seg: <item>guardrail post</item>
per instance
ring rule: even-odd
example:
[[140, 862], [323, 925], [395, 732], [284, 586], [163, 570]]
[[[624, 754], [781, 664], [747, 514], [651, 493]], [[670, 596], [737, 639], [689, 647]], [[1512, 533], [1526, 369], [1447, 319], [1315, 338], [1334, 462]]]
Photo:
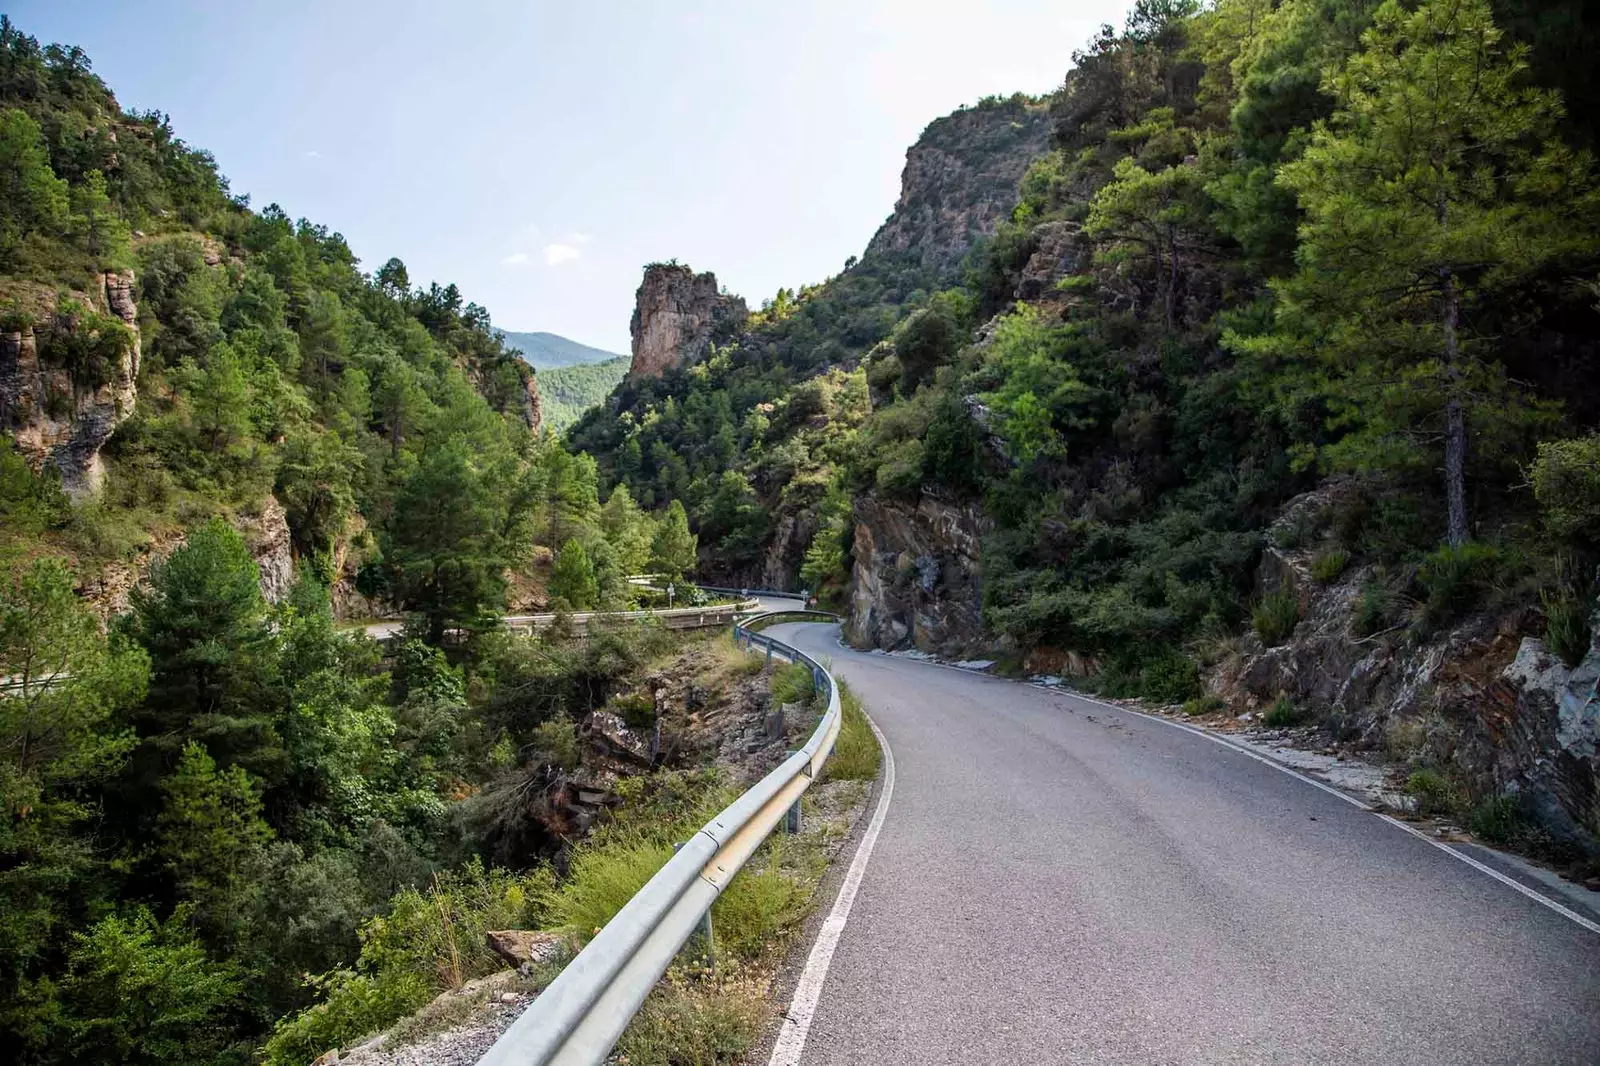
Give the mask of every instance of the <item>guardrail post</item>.
[[791, 835], [798, 835], [802, 828], [802, 819], [801, 800], [797, 798], [786, 813], [785, 824], [786, 831]]
[[715, 946], [711, 912], [709, 907], [701, 918], [696, 930], [700, 943], [701, 953], [705, 968], [709, 971], [715, 971]]
[[772, 659], [772, 654], [773, 650], [770, 642], [766, 647], [766, 660], [765, 658], [766, 665], [770, 667]]

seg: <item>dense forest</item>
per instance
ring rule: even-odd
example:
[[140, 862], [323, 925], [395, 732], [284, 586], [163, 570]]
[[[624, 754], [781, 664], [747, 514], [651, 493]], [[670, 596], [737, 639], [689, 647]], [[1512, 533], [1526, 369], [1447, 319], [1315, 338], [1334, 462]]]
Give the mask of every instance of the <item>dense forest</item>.
[[[399, 259], [365, 273], [340, 234], [231, 195], [211, 156], [180, 141], [163, 115], [124, 112], [79, 49], [37, 42], [5, 19], [0, 26], [0, 559], [0, 1037], [8, 1062], [250, 1062], [278, 1020], [336, 986], [374, 1016], [432, 994], [434, 976], [403, 973], [374, 993], [351, 970], [365, 922], [384, 913], [401, 936], [407, 909], [497, 898], [509, 915], [521, 881], [483, 869], [479, 857], [528, 865], [555, 844], [495, 782], [542, 782], [574, 752], [573, 720], [663, 646], [657, 637], [620, 633], [573, 647], [507, 641], [494, 624], [512, 596], [569, 609], [628, 605], [627, 573], [688, 570], [695, 551], [681, 508], [651, 518], [621, 489], [599, 498], [595, 463], [536, 430], [532, 374], [454, 285], [413, 286]], [[394, 607], [414, 622], [390, 653], [335, 624], [334, 597], [349, 614]], [[246, 537], [276, 516], [287, 542], [262, 551]], [[292, 1024], [274, 1061], [297, 1062]]]
[[[1044, 646], [1098, 656], [1104, 686], [1185, 694], [1195, 688], [1189, 645], [1251, 626], [1254, 572], [1270, 525], [1290, 498], [1327, 482], [1356, 486], [1322, 545], [1327, 568], [1378, 562], [1387, 576], [1371, 590], [1367, 631], [1385, 628], [1417, 599], [1434, 625], [1495, 595], [1546, 602], [1553, 629], [1582, 629], [1593, 593], [1600, 459], [1600, 391], [1595, 388], [1600, 217], [1593, 164], [1595, 81], [1584, 51], [1598, 31], [1580, 4], [1444, 0], [1380, 4], [1366, 0], [1139, 0], [1121, 32], [1108, 27], [1076, 55], [1061, 89], [1047, 100], [986, 100], [978, 107], [1007, 114], [1048, 106], [1053, 144], [1024, 174], [1011, 216], [947, 270], [909, 253], [871, 251], [834, 279], [768, 300], [743, 336], [702, 363], [624, 387], [571, 432], [572, 445], [599, 457], [603, 480], [627, 485], [642, 502], [683, 499], [701, 539], [702, 565], [748, 575], [769, 555], [786, 516], [816, 532], [787, 579], [840, 596], [852, 580], [853, 501], [975, 505], [990, 524], [982, 546], [984, 641], [1022, 653]], [[1057, 275], [1042, 280], [1027, 273], [1042, 251]]]
[[544, 424], [553, 432], [561, 434], [591, 408], [597, 406], [609, 396], [626, 375], [629, 364], [629, 357], [620, 356], [597, 363], [567, 365], [543, 371], [539, 376], [539, 382]]

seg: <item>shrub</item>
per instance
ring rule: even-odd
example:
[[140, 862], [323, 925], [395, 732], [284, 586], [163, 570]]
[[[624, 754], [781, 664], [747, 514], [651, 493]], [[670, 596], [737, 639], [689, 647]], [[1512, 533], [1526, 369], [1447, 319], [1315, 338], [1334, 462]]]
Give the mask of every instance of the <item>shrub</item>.
[[1349, 552], [1339, 548], [1332, 548], [1319, 552], [1313, 559], [1311, 565], [1311, 575], [1317, 582], [1329, 583], [1337, 579], [1345, 570], [1350, 560]]
[[1352, 624], [1355, 634], [1359, 637], [1367, 637], [1382, 630], [1387, 623], [1393, 608], [1392, 596], [1380, 576], [1374, 574], [1363, 586], [1355, 608]]
[[617, 697], [611, 705], [631, 729], [643, 729], [653, 726], [657, 718], [657, 714], [654, 699], [647, 693], [630, 693]]
[[576, 725], [563, 714], [539, 724], [532, 732], [532, 747], [553, 765], [567, 769], [575, 768], [579, 764], [580, 754]]
[[1144, 696], [1167, 703], [1180, 702], [1200, 694], [1200, 682], [1197, 668], [1193, 660], [1175, 649], [1170, 649], [1146, 663], [1140, 671], [1140, 688]]
[[1430, 628], [1444, 625], [1480, 606], [1502, 573], [1506, 560], [1499, 549], [1491, 545], [1470, 542], [1459, 546], [1445, 545], [1429, 554], [1419, 570], [1418, 579], [1428, 594], [1423, 609], [1423, 620]]
[[770, 682], [770, 690], [773, 702], [780, 705], [796, 703], [810, 705], [814, 695], [814, 683], [810, 668], [802, 664], [787, 664], [774, 670]]
[[1183, 703], [1182, 711], [1186, 716], [1195, 717], [1219, 712], [1227, 708], [1227, 702], [1220, 697], [1210, 694], [1189, 699]]
[[1545, 647], [1569, 668], [1575, 668], [1587, 654], [1592, 645], [1589, 604], [1582, 599], [1566, 595], [1553, 596], [1545, 594], [1541, 597], [1546, 617]]
[[651, 993], [617, 1045], [618, 1059], [632, 1066], [715, 1066], [739, 1062], [759, 1038], [769, 1013], [762, 980], [736, 972], [720, 972], [707, 981], [673, 972]]
[[546, 866], [522, 875], [487, 869], [476, 859], [458, 872], [437, 875], [426, 891], [407, 889], [393, 897], [389, 914], [373, 919], [361, 930], [361, 954], [355, 968], [332, 971], [307, 981], [318, 993], [319, 1003], [281, 1020], [264, 1048], [263, 1066], [301, 1066], [331, 1048], [344, 1047], [414, 1011], [438, 993], [503, 968], [503, 962], [487, 946], [485, 933], [494, 928], [536, 928], [554, 888], [553, 875]]
[[1270, 705], [1264, 714], [1262, 721], [1267, 727], [1280, 728], [1292, 726], [1300, 722], [1302, 718], [1302, 712], [1287, 694], [1281, 694], [1278, 698]]
[[1582, 438], [1543, 442], [1538, 445], [1537, 456], [1528, 473], [1535, 497], [1543, 510], [1546, 527], [1557, 537], [1592, 544], [1600, 535], [1600, 433]]
[[1252, 626], [1265, 645], [1275, 646], [1284, 642], [1292, 635], [1300, 619], [1300, 606], [1297, 598], [1292, 592], [1280, 591], [1265, 596], [1258, 604], [1252, 614]]
[[780, 867], [783, 835], [773, 835], [767, 843], [765, 861], [752, 860], [734, 879], [713, 906], [713, 933], [718, 955], [731, 954], [741, 959], [754, 960], [777, 939], [798, 926], [809, 910], [810, 894], [805, 885]]
[[1529, 836], [1529, 822], [1520, 802], [1514, 796], [1501, 795], [1491, 797], [1476, 805], [1467, 816], [1468, 827], [1474, 835], [1489, 843], [1503, 846], [1519, 842]]
[[833, 752], [823, 768], [824, 780], [873, 780], [877, 775], [881, 761], [881, 751], [859, 700], [849, 688], [841, 684], [841, 700], [843, 715], [842, 727]]
[[1447, 777], [1435, 769], [1421, 769], [1412, 773], [1407, 779], [1405, 790], [1414, 800], [1417, 813], [1425, 815], [1453, 813], [1460, 805], [1461, 799], [1459, 787]]
[[611, 834], [577, 850], [570, 864], [568, 878], [551, 897], [549, 911], [554, 923], [586, 939], [607, 923], [672, 856], [673, 848], [669, 840], [641, 833]]

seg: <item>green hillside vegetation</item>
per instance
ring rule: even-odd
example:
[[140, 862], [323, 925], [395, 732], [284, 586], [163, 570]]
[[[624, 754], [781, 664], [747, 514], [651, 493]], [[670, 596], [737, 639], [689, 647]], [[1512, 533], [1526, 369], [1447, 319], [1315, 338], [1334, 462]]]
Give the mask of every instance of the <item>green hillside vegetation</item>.
[[543, 407], [544, 424], [554, 433], [562, 433], [578, 420], [588, 409], [604, 401], [627, 374], [631, 359], [625, 355], [604, 362], [560, 367], [542, 372], [538, 378]]
[[589, 346], [549, 332], [518, 332], [500, 331], [506, 348], [518, 350], [529, 364], [539, 369], [584, 365], [609, 361], [618, 358], [618, 354]]
[[[1305, 531], [1353, 560], [1384, 562], [1409, 597], [1447, 602], [1429, 618], [1449, 617], [1495, 590], [1502, 603], [1584, 602], [1596, 561], [1594, 532], [1566, 519], [1596, 505], [1591, 470], [1600, 457], [1596, 285], [1600, 270], [1600, 207], [1592, 162], [1593, 108], [1566, 108], [1565, 93], [1588, 105], [1595, 92], [1581, 43], [1598, 35], [1576, 5], [1444, 0], [1380, 4], [1366, 0], [1222, 0], [1211, 9], [1181, 0], [1140, 0], [1122, 32], [1107, 28], [1082, 51], [1050, 104], [1055, 147], [1027, 172], [1013, 216], [952, 275], [934, 278], [891, 256], [871, 255], [829, 282], [770, 300], [745, 338], [696, 367], [621, 388], [616, 405], [591, 411], [569, 436], [641, 500], [684, 499], [702, 540], [703, 563], [738, 583], [767, 552], [780, 517], [794, 515], [818, 530], [794, 583], [838, 591], [850, 580], [853, 500], [865, 494], [910, 508], [922, 497], [977, 504], [995, 525], [983, 543], [984, 619], [990, 640], [1097, 654], [1108, 690], [1173, 694], [1196, 683], [1185, 651], [1248, 626], [1254, 571], [1283, 502], [1335, 475], [1359, 486], [1333, 529]], [[1020, 304], [1013, 292], [1050, 222], [1076, 240], [1075, 267], [1049, 291]]]
[[[599, 495], [594, 461], [528, 431], [527, 370], [453, 284], [414, 287], [398, 259], [366, 274], [340, 234], [231, 195], [211, 156], [183, 144], [162, 115], [123, 112], [80, 50], [38, 42], [0, 19], [0, 331], [38, 338], [40, 362], [67, 375], [74, 390], [46, 415], [63, 417], [127, 355], [134, 331], [95, 308], [103, 270], [134, 269], [141, 354], [134, 411], [105, 445], [106, 479], [98, 494], [71, 503], [52, 467], [34, 470], [16, 441], [0, 439], [0, 918], [0, 1043], [17, 1063], [210, 1063], [251, 1061], [278, 1019], [307, 1005], [382, 934], [382, 915], [412, 922], [420, 888], [482, 899], [507, 883], [474, 863], [486, 858], [527, 867], [559, 845], [548, 833], [497, 806], [527, 774], [543, 782], [568, 747], [551, 743], [667, 645], [652, 629], [594, 633], [581, 648], [507, 640], [496, 625], [512, 583], [547, 586], [558, 608], [627, 606], [629, 572], [689, 569], [695, 546], [681, 510], [653, 519], [622, 490]], [[296, 575], [282, 603], [264, 600], [257, 564], [236, 525], [274, 497], [286, 510]], [[413, 621], [392, 657], [336, 627], [329, 599], [333, 584], [403, 608]], [[165, 552], [121, 612], [100, 619], [80, 594]], [[428, 968], [404, 993], [434, 988], [433, 957], [408, 938], [410, 965]]]

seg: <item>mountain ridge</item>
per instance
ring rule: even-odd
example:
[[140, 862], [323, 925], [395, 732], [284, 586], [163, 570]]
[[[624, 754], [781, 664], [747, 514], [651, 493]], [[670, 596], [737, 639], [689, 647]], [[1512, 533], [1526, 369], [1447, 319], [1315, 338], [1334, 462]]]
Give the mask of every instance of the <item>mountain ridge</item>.
[[519, 331], [497, 330], [507, 347], [518, 351], [525, 362], [540, 370], [603, 363], [625, 354], [598, 348], [546, 331]]

